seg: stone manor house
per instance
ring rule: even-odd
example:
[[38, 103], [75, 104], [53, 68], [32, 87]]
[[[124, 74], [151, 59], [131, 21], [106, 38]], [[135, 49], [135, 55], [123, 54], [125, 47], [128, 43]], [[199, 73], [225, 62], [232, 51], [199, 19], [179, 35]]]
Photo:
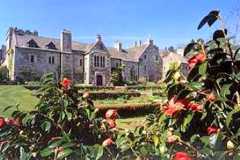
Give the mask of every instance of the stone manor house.
[[2, 65], [7, 67], [9, 71], [9, 78], [12, 80], [28, 80], [34, 77], [40, 77], [45, 73], [51, 72], [55, 73], [56, 77], [68, 77], [72, 79], [77, 83], [82, 83], [91, 85], [104, 86], [111, 84], [111, 72], [115, 67], [124, 66], [122, 74], [124, 79], [130, 81], [146, 80], [147, 81], [157, 81], [161, 79], [162, 61], [159, 49], [154, 43], [152, 39], [148, 39], [145, 43], [137, 42], [132, 48], [125, 49], [119, 41], [115, 43], [114, 47], [106, 47], [100, 35], [97, 35], [95, 42], [89, 44], [73, 41], [71, 32], [66, 30], [62, 31], [59, 39], [45, 37], [39, 36], [37, 31], [32, 32], [27, 30], [27, 31], [15, 28], [9, 28], [6, 39], [6, 47], [0, 51], [3, 53], [5, 49], [5, 54], [1, 54], [2, 58], [4, 61]]

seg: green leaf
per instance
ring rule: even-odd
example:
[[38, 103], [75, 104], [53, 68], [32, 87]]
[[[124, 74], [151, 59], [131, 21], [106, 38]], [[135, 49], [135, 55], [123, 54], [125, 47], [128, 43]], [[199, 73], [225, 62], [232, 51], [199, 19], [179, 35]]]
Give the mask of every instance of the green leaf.
[[31, 158], [31, 153], [26, 153], [23, 147], [20, 147], [20, 160], [30, 160]]
[[193, 115], [192, 114], [188, 114], [186, 118], [185, 116], [183, 123], [182, 128], [181, 128], [183, 132], [185, 132], [187, 127], [191, 121], [193, 117]]
[[239, 106], [235, 106], [235, 108], [227, 115], [226, 122], [226, 123], [228, 127], [230, 123], [232, 120], [232, 115], [238, 112], [240, 112], [240, 107]]
[[198, 90], [202, 88], [204, 84], [200, 82], [190, 82], [189, 84], [190, 88], [192, 88], [194, 90]]
[[12, 105], [11, 105], [6, 107], [3, 109], [3, 112], [5, 112], [10, 109], [16, 106]]
[[208, 66], [207, 62], [208, 61], [205, 62], [200, 65], [199, 66], [199, 74], [203, 76], [206, 74], [207, 68], [207, 64]]
[[68, 148], [63, 148], [65, 149], [57, 154], [57, 159], [62, 159], [70, 155], [73, 151], [72, 149]]
[[50, 156], [53, 152], [53, 150], [48, 147], [46, 148], [45, 148], [42, 150], [40, 152], [41, 157], [46, 157]]
[[228, 94], [229, 96], [230, 92], [230, 88], [232, 84], [227, 84], [223, 85], [220, 91], [220, 96], [225, 99]]
[[53, 149], [60, 146], [63, 142], [63, 140], [59, 140], [57, 141], [56, 141], [52, 143], [48, 146], [48, 148]]
[[153, 135], [152, 139], [153, 138], [154, 145], [157, 146], [159, 143], [159, 137], [157, 135]]
[[41, 127], [44, 131], [49, 132], [49, 131], [51, 127], [51, 123], [48, 121], [44, 121], [41, 125]]
[[192, 50], [193, 50], [195, 45], [199, 45], [197, 43], [193, 42], [191, 43], [190, 43], [185, 47], [184, 52], [184, 56], [188, 55], [188, 53]]
[[202, 28], [205, 24], [208, 24], [210, 26], [218, 19], [219, 15], [219, 11], [215, 10], [212, 11], [206, 16], [202, 19], [198, 27], [198, 30]]
[[103, 155], [103, 147], [101, 145], [97, 144], [91, 147], [90, 146], [91, 156], [92, 158], [93, 156], [94, 160], [99, 160]]

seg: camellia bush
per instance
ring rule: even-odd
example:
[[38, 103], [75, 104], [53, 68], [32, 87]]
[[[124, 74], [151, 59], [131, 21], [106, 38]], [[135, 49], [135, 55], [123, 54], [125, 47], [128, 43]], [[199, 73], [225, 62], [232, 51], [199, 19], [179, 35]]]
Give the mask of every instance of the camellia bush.
[[234, 48], [229, 37], [221, 17], [218, 11], [211, 11], [208, 15], [204, 17], [198, 27], [200, 30], [206, 23], [210, 26], [215, 22], [219, 21], [221, 24], [221, 28], [214, 32], [212, 40], [205, 42], [200, 39], [192, 42], [186, 46], [184, 54], [188, 59], [188, 63], [190, 70], [187, 78], [184, 77], [179, 73], [180, 67], [176, 67], [169, 71], [166, 77], [168, 101], [154, 114], [148, 116], [145, 126], [126, 133], [119, 134], [116, 142], [122, 153], [127, 156], [131, 155], [136, 158], [142, 159], [146, 158], [150, 159], [195, 160], [240, 160], [240, 99], [239, 95], [240, 91], [240, 65], [238, 57], [239, 49]]
[[[108, 110], [105, 115], [106, 119], [100, 117], [96, 117], [97, 109], [95, 109], [91, 100], [89, 99], [88, 94], [85, 94], [81, 97], [78, 96], [77, 90], [73, 89], [71, 80], [65, 78], [61, 83], [56, 84], [51, 73], [43, 78], [41, 86], [42, 86], [37, 95], [40, 99], [35, 110], [28, 112], [23, 112], [18, 109], [12, 113], [12, 118], [6, 118], [0, 117], [0, 159], [5, 160], [33, 160], [44, 159], [48, 160], [71, 159], [83, 159], [96, 160], [101, 158], [105, 159], [109, 159], [110, 149], [114, 149], [114, 141], [116, 130], [116, 125], [115, 121], [117, 117], [117, 112], [114, 110]], [[6, 110], [12, 107], [7, 107]], [[112, 146], [109, 149], [108, 146]]]

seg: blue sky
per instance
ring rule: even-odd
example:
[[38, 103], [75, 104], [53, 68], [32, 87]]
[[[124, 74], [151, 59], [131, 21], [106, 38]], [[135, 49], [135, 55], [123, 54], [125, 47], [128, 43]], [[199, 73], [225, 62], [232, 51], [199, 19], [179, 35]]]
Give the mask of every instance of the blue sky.
[[[202, 17], [208, 13], [211, 9], [220, 9], [227, 25], [230, 29], [232, 35], [236, 35], [236, 23], [240, 23], [240, 19], [237, 15], [240, 11], [240, 0], [3, 0], [0, 6], [0, 43], [4, 42], [6, 32], [9, 26], [14, 26], [25, 29], [34, 30], [38, 30], [39, 34], [43, 36], [59, 37], [61, 31], [65, 28], [71, 30], [74, 39], [83, 42], [94, 42], [96, 34], [101, 34], [105, 43], [109, 46], [112, 46], [114, 41], [120, 40], [126, 48], [137, 40], [142, 40], [146, 39], [150, 36], [154, 41], [161, 48], [172, 45], [177, 46], [188, 42], [192, 39], [201, 37], [206, 39], [210, 37], [212, 30], [205, 27], [199, 31], [196, 29]], [[213, 28], [217, 27], [216, 23]]]

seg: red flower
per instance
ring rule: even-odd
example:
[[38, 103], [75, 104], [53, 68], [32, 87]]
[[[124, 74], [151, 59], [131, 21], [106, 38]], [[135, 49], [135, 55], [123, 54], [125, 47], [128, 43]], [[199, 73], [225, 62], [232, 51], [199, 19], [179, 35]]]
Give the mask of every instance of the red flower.
[[106, 121], [108, 124], [109, 128], [111, 128], [111, 129], [116, 127], [116, 122], [115, 121], [111, 119], [107, 119]]
[[114, 143], [111, 138], [107, 138], [109, 139], [104, 140], [102, 144], [103, 147], [104, 145], [104, 147], [112, 145]]
[[113, 119], [113, 120], [117, 119], [118, 115], [117, 110], [111, 109], [107, 110], [107, 112], [105, 114], [105, 118], [108, 119]]
[[9, 118], [6, 119], [6, 124], [15, 126], [19, 127], [20, 125], [19, 119]]
[[211, 93], [207, 95], [207, 100], [211, 102], [216, 100], [216, 96], [212, 93]]
[[192, 159], [187, 153], [183, 152], [176, 152], [173, 160], [192, 160]]
[[193, 111], [198, 111], [198, 112], [202, 111], [203, 107], [203, 106], [197, 103], [189, 103], [188, 106], [189, 109]]
[[197, 53], [199, 54], [195, 55], [188, 60], [189, 67], [192, 69], [197, 63], [201, 63], [205, 61], [206, 59], [206, 55], [203, 53]]
[[4, 118], [2, 117], [0, 117], [0, 128], [3, 128], [4, 127], [6, 123]]
[[174, 96], [174, 98], [173, 96], [165, 107], [164, 105], [163, 111], [165, 115], [169, 116], [173, 116], [177, 113], [185, 108], [188, 104], [188, 102], [184, 99], [182, 99], [176, 100], [176, 96]]
[[61, 84], [65, 90], [70, 89], [70, 88], [72, 81], [66, 78], [64, 78], [62, 82], [61, 83]]
[[219, 129], [220, 128], [214, 127], [208, 127], [207, 130], [208, 135], [214, 134], [218, 133]]

